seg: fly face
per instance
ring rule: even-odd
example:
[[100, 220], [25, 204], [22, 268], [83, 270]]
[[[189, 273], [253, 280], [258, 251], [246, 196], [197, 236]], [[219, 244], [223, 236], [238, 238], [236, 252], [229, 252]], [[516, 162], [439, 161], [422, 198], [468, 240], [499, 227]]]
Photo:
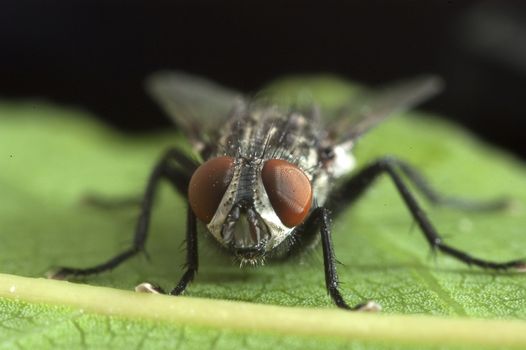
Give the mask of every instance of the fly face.
[[266, 255], [290, 237], [296, 226], [300, 225], [309, 214], [313, 201], [312, 178], [311, 173], [300, 169], [309, 163], [309, 150], [304, 147], [305, 136], [298, 133], [304, 124], [303, 116], [297, 115], [291, 118], [275, 110], [253, 109], [249, 107], [235, 115], [222, 131], [216, 153], [195, 171], [191, 178], [188, 190], [189, 203], [197, 217], [220, 244], [227, 249], [243, 263], [253, 264], [262, 263]]

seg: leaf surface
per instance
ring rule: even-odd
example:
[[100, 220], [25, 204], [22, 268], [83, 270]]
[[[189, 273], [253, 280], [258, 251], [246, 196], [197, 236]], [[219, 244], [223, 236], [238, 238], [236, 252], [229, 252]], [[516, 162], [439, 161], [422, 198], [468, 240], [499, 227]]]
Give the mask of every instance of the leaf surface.
[[[21, 279], [13, 275], [39, 278], [53, 266], [89, 266], [103, 261], [130, 244], [138, 209], [132, 206], [102, 210], [84, 203], [85, 196], [95, 194], [108, 198], [140, 198], [147, 174], [164, 149], [171, 145], [186, 147], [183, 136], [173, 132], [139, 136], [122, 135], [99, 124], [87, 113], [38, 102], [0, 103], [0, 273], [1, 306], [0, 348], [81, 348], [157, 348], [181, 346], [187, 348], [277, 348], [335, 348], [376, 349], [436, 347], [469, 348], [499, 348], [487, 337], [494, 337], [503, 344], [525, 348], [520, 330], [526, 328], [526, 275], [511, 272], [497, 273], [469, 267], [440, 254], [433, 256], [388, 178], [382, 179], [357, 203], [332, 224], [343, 294], [351, 304], [373, 299], [382, 305], [384, 315], [351, 315], [335, 309], [325, 291], [321, 252], [319, 248], [292, 261], [276, 262], [254, 269], [241, 269], [219, 251], [205, 234], [200, 235], [200, 271], [185, 295], [204, 303], [195, 320], [177, 320], [132, 312], [137, 308], [160, 304], [167, 314], [170, 303], [188, 311], [181, 303], [188, 299], [156, 296], [137, 296], [129, 291], [140, 282], [153, 281], [170, 290], [182, 273], [185, 202], [166, 185], [162, 185], [155, 208], [147, 250], [152, 259], [139, 256], [110, 272], [76, 281], [87, 285], [109, 287], [100, 289], [63, 282]], [[524, 257], [526, 214], [526, 170], [518, 160], [485, 145], [457, 127], [428, 115], [414, 113], [390, 119], [360, 140], [355, 152], [360, 166], [385, 153], [401, 157], [421, 169], [434, 187], [442, 192], [475, 199], [487, 199], [508, 195], [517, 203], [510, 211], [477, 213], [432, 207], [419, 197], [430, 218], [449, 244], [470, 251], [476, 256], [500, 261]], [[287, 79], [274, 86], [286, 93], [308, 85], [314, 96], [329, 104], [339, 103], [357, 88], [332, 77], [312, 79]], [[311, 327], [308, 333], [299, 332], [304, 322], [289, 323], [287, 332], [261, 326], [262, 332], [242, 326], [251, 322], [249, 313], [242, 322], [234, 322], [235, 312], [245, 308], [270, 325], [299, 312], [300, 320], [319, 319], [320, 327]], [[322, 333], [322, 325], [339, 319], [351, 331], [345, 336]], [[129, 300], [130, 311], [107, 312], [92, 305], [110, 307], [120, 299]], [[216, 320], [224, 315], [233, 316], [222, 326], [198, 320], [204, 311], [205, 319]], [[401, 325], [398, 336], [393, 338], [383, 322]], [[10, 290], [23, 282], [28, 286], [18, 294]], [[471, 337], [462, 337], [455, 329], [465, 329]], [[443, 333], [432, 333], [438, 321]], [[74, 289], [79, 299], [66, 299]], [[354, 331], [362, 324], [369, 332]], [[46, 295], [39, 300], [27, 293]], [[415, 338], [415, 326], [424, 327]], [[97, 299], [86, 297], [96, 291]], [[495, 320], [480, 323], [479, 318]], [[226, 304], [212, 299], [233, 301]]]

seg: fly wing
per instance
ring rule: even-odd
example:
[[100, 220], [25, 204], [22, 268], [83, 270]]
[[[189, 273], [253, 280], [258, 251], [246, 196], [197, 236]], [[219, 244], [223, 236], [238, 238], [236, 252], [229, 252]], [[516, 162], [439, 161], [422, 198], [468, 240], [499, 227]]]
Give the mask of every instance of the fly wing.
[[332, 121], [328, 121], [328, 129], [331, 137], [335, 144], [342, 144], [348, 142], [352, 142], [370, 129], [390, 116], [396, 113], [402, 112], [411, 108], [441, 91], [443, 85], [442, 81], [439, 77], [427, 75], [390, 84], [377, 90], [360, 93], [352, 99], [335, 113]]
[[146, 79], [146, 88], [150, 95], [160, 104], [171, 119], [182, 129], [194, 146], [201, 150], [218, 130], [225, 123], [236, 104], [242, 101], [242, 94], [219, 85], [203, 78], [176, 71], [159, 71]]

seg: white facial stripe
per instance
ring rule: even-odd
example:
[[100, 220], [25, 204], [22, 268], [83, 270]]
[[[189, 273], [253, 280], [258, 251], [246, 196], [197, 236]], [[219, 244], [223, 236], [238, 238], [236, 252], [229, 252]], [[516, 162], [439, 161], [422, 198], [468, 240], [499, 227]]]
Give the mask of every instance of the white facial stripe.
[[271, 234], [270, 240], [271, 240], [267, 246], [267, 250], [271, 250], [286, 239], [294, 228], [290, 228], [284, 225], [283, 224], [275, 212], [270, 202], [270, 200], [266, 192], [261, 176], [261, 172], [259, 170], [255, 196], [258, 199], [255, 203], [255, 209], [268, 227]]
[[231, 181], [210, 223], [208, 223], [207, 228], [210, 233], [222, 244], [225, 243], [222, 237], [222, 229], [228, 215], [232, 209], [234, 204], [236, 194], [239, 183], [240, 176], [242, 169], [242, 164], [234, 164], [234, 173]]
[[[253, 197], [254, 208], [265, 224], [269, 229], [270, 239], [266, 244], [266, 250], [270, 251], [286, 239], [294, 228], [290, 228], [284, 225], [275, 212], [271, 204], [263, 183], [261, 176], [261, 169], [258, 169], [257, 174], [258, 174]], [[235, 198], [243, 166], [242, 164], [235, 165], [233, 177], [211, 221], [207, 226], [208, 231], [224, 246], [226, 243], [222, 235], [223, 225], [227, 218], [235, 203]]]

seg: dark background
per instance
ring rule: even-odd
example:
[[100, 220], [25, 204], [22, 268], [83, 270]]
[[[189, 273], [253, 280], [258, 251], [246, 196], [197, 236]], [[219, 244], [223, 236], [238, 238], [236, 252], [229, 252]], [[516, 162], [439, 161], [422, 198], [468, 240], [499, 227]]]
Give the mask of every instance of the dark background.
[[165, 127], [169, 122], [143, 92], [142, 81], [147, 74], [160, 68], [173, 68], [203, 75], [243, 91], [253, 91], [275, 77], [291, 73], [331, 72], [353, 80], [374, 84], [427, 72], [437, 73], [446, 79], [447, 90], [423, 107], [441, 113], [467, 126], [488, 140], [507, 148], [526, 159], [526, 147], [524, 143], [526, 86], [526, 7], [523, 2], [495, 1], [243, 1], [51, 1], [4, 0], [0, 6], [0, 98], [43, 97], [59, 103], [86, 108], [116, 127], [133, 132]]

